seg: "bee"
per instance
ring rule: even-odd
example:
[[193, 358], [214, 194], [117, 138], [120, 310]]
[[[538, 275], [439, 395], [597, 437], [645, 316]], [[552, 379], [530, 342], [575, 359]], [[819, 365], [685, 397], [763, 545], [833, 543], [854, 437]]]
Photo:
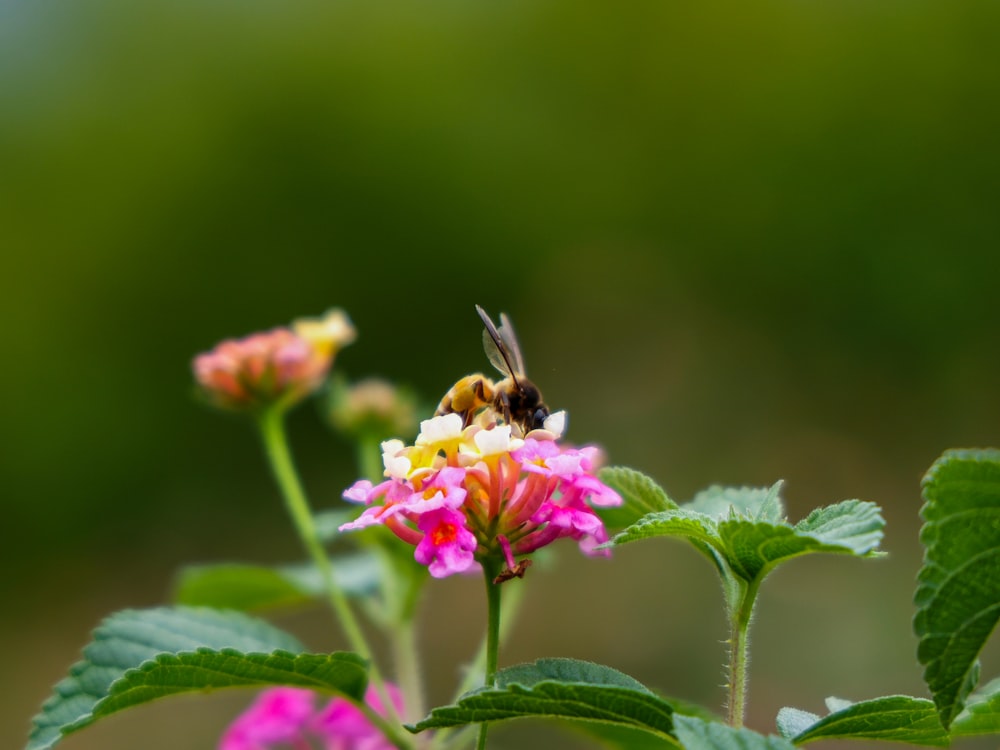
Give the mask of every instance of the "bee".
[[442, 399], [435, 413], [436, 416], [452, 413], [462, 414], [464, 426], [468, 426], [481, 411], [490, 410], [488, 417], [501, 419], [519, 430], [521, 436], [534, 429], [542, 428], [550, 412], [543, 402], [539, 389], [526, 377], [522, 354], [513, 328], [507, 316], [501, 312], [499, 329], [482, 307], [476, 304], [476, 309], [484, 324], [483, 343], [487, 358], [505, 378], [495, 383], [480, 373], [469, 375], [456, 382]]

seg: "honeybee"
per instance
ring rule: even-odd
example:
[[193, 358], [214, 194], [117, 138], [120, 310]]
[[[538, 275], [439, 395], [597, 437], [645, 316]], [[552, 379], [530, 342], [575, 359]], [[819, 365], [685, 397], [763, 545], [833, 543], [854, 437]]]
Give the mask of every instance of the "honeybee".
[[442, 399], [435, 413], [436, 416], [452, 413], [462, 414], [465, 427], [471, 424], [476, 415], [485, 409], [492, 410], [491, 418], [498, 416], [506, 423], [519, 430], [522, 436], [533, 429], [542, 428], [550, 413], [548, 407], [543, 403], [540, 391], [526, 376], [522, 354], [513, 327], [505, 314], [501, 313], [499, 329], [481, 306], [476, 305], [476, 309], [484, 324], [483, 343], [487, 358], [505, 378], [495, 383], [480, 373], [469, 375], [456, 382]]

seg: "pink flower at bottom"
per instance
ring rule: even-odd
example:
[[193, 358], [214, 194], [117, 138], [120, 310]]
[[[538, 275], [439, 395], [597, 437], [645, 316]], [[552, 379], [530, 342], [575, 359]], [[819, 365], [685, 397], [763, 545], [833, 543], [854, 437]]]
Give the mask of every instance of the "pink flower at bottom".
[[[312, 750], [320, 747], [326, 750], [392, 750], [393, 746], [356, 706], [344, 698], [335, 698], [320, 709], [315, 708], [316, 692], [304, 689], [283, 687], [270, 689], [260, 694], [253, 704], [230, 725], [220, 740], [218, 750], [276, 750], [287, 747], [296, 750]], [[385, 716], [386, 712], [374, 688], [368, 687], [364, 701], [380, 715]], [[386, 689], [398, 713], [402, 713], [403, 708], [400, 690], [395, 685], [387, 684]]]
[[418, 528], [425, 533], [415, 550], [414, 557], [419, 563], [427, 565], [432, 576], [438, 578], [465, 571], [472, 567], [475, 563], [474, 553], [478, 543], [476, 537], [466, 526], [466, 517], [459, 511], [443, 507], [422, 514], [418, 520]]
[[262, 750], [280, 744], [295, 743], [302, 735], [302, 730], [314, 714], [315, 693], [309, 690], [293, 688], [274, 688], [261, 693], [252, 705], [229, 726], [220, 741], [219, 750]]

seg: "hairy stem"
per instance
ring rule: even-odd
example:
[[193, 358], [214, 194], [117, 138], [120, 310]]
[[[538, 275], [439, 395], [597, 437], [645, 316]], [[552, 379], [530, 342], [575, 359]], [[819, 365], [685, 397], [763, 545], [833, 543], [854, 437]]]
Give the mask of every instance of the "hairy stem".
[[736, 728], [743, 727], [746, 708], [747, 678], [749, 662], [749, 631], [757, 593], [759, 586], [759, 579], [741, 587], [742, 593], [737, 606], [731, 607], [729, 612], [730, 622], [729, 657], [728, 672], [729, 680], [728, 713], [727, 717], [729, 725]]

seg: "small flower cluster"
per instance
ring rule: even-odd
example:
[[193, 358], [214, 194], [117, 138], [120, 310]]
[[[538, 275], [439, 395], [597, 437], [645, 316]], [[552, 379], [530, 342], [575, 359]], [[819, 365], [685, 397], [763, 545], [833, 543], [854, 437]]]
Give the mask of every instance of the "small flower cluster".
[[[608, 554], [595, 548], [608, 539], [603, 523], [592, 508], [621, 505], [621, 497], [594, 476], [599, 453], [595, 447], [571, 448], [558, 445], [559, 433], [541, 429], [530, 432], [523, 438], [512, 437], [510, 425], [498, 424], [485, 428], [479, 425], [464, 427], [461, 415], [449, 414], [421, 422], [421, 431], [412, 447], [393, 439], [382, 444], [386, 480], [377, 485], [361, 479], [344, 493], [344, 498], [370, 506], [354, 521], [339, 527], [343, 530], [354, 530], [381, 523], [415, 548], [415, 558], [437, 578], [468, 571], [487, 558], [501, 556], [507, 565], [506, 576], [523, 574], [523, 565], [516, 564], [513, 556], [527, 554], [564, 536], [577, 540], [584, 554]], [[560, 433], [564, 414], [551, 416], [547, 424]]]
[[[219, 750], [267, 750], [281, 746], [300, 748], [322, 747], [326, 750], [391, 750], [393, 746], [359, 709], [344, 698], [335, 698], [318, 711], [315, 706], [316, 694], [309, 690], [294, 688], [274, 688], [262, 692], [253, 704], [230, 725], [220, 740]], [[364, 701], [379, 715], [385, 716], [386, 712], [375, 690], [369, 686]], [[399, 689], [394, 685], [386, 684], [387, 691], [398, 712], [402, 712], [402, 701]]]
[[223, 341], [212, 350], [197, 356], [193, 363], [194, 374], [201, 391], [213, 405], [230, 410], [248, 411], [278, 403], [291, 405], [317, 389], [325, 380], [337, 351], [355, 340], [355, 330], [347, 316], [341, 309], [330, 310], [323, 318], [298, 320], [289, 327], [283, 327], [237, 339]]

